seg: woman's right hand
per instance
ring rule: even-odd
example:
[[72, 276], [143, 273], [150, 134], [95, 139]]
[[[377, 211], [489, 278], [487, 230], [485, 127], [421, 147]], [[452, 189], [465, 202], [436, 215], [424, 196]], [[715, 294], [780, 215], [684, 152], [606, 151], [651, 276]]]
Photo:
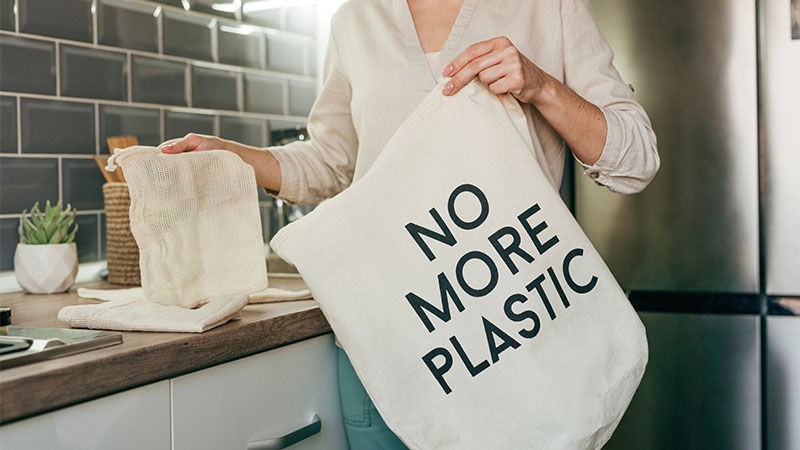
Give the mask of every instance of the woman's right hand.
[[205, 135], [193, 133], [189, 133], [181, 138], [172, 139], [164, 142], [157, 147], [164, 153], [173, 154], [192, 151], [213, 150], [230, 150], [228, 143], [230, 142], [215, 136]]
[[277, 194], [281, 188], [282, 178], [279, 162], [269, 150], [251, 146], [213, 136], [193, 133], [189, 133], [184, 137], [166, 141], [158, 146], [159, 151], [168, 154], [176, 154], [185, 152], [209, 150], [226, 150], [236, 154], [246, 163], [251, 165], [254, 170], [257, 184], [272, 193]]

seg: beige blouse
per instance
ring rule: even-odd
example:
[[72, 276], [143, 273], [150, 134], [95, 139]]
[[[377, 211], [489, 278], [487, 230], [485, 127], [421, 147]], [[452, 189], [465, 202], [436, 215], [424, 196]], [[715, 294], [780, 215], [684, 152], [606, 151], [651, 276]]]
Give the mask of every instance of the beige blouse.
[[[465, 0], [433, 70], [429, 66], [420, 44], [406, 0], [349, 0], [332, 17], [330, 39], [323, 68], [323, 85], [310, 113], [307, 126], [310, 140], [269, 147], [281, 165], [282, 181], [278, 197], [293, 203], [314, 203], [336, 195], [364, 174], [374, 162], [395, 130], [434, 86], [444, 65], [472, 43], [505, 35], [533, 62], [602, 110], [608, 125], [607, 139], [600, 158], [593, 166], [585, 166], [585, 174], [616, 192], [631, 193], [643, 190], [660, 167], [655, 135], [645, 111], [634, 99], [631, 88], [623, 81], [612, 63], [613, 53], [594, 20], [588, 0]], [[534, 107], [524, 104], [536, 159], [554, 187], [558, 189], [564, 167], [564, 142]], [[413, 183], [413, 174], [409, 174], [409, 183]]]

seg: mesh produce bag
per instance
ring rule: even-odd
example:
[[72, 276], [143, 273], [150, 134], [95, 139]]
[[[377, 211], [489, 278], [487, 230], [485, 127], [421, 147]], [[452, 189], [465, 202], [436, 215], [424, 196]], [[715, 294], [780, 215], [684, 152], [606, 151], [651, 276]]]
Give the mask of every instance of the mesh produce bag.
[[255, 178], [252, 167], [231, 152], [219, 150], [166, 155], [154, 147], [136, 146], [116, 152], [109, 161], [109, 171], [118, 165], [124, 169], [131, 196], [130, 220], [131, 230], [140, 250], [141, 275], [145, 298], [154, 303], [192, 308], [214, 297], [238, 293], [254, 293], [267, 287], [267, 273]]

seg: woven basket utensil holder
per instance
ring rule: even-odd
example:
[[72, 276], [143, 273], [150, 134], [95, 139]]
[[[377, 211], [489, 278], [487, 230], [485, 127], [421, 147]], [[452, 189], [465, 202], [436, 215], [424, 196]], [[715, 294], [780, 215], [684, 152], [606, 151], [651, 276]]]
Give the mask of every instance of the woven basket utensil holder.
[[139, 264], [139, 250], [136, 242], [131, 232], [129, 215], [130, 205], [130, 198], [127, 183], [111, 182], [103, 185], [103, 189], [106, 217], [106, 231], [108, 278], [108, 283], [127, 285], [141, 285], [141, 278]]

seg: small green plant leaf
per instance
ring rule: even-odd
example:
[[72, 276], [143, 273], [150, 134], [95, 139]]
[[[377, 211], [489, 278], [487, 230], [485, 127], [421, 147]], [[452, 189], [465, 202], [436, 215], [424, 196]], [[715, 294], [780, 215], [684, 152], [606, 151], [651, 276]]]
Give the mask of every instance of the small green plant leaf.
[[70, 243], [74, 241], [75, 236], [78, 229], [78, 224], [75, 224], [73, 230], [72, 228], [72, 232], [68, 235], [67, 236], [63, 242], [64, 243]]

